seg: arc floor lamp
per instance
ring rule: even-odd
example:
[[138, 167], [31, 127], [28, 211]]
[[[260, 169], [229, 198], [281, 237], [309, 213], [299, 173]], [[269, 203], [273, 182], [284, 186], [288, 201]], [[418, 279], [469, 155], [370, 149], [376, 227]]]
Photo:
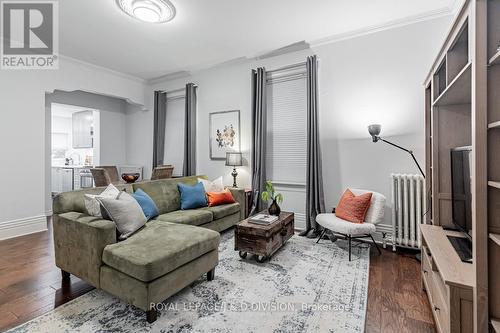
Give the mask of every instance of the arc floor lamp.
[[381, 131], [381, 125], [377, 124], [373, 124], [368, 126], [368, 131], [372, 138], [372, 141], [375, 143], [379, 141], [382, 141], [397, 148], [406, 152], [410, 154], [418, 168], [423, 177], [425, 178], [425, 175], [422, 169], [414, 155], [412, 151], [384, 139], [379, 136]]
[[[379, 141], [381, 141], [393, 146], [410, 154], [413, 160], [417, 166], [420, 172], [424, 178], [425, 180], [425, 175], [423, 171], [413, 153], [414, 152], [410, 150], [400, 146], [396, 144], [386, 140], [380, 137], [381, 128], [381, 124], [373, 124], [368, 126], [368, 130], [373, 142], [376, 143]], [[418, 253], [414, 257], [419, 261], [421, 261], [421, 255], [422, 254]]]

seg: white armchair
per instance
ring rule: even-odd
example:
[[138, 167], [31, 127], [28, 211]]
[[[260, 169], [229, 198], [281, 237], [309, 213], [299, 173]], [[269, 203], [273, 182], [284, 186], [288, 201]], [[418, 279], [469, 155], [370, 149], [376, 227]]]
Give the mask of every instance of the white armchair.
[[316, 222], [324, 228], [318, 239], [317, 243], [319, 242], [327, 230], [329, 230], [334, 234], [340, 235], [347, 239], [349, 243], [349, 261], [351, 261], [351, 245], [352, 239], [367, 238], [367, 237], [371, 238], [379, 253], [381, 253], [380, 249], [374, 240], [372, 235], [376, 230], [375, 225], [383, 221], [385, 216], [385, 204], [386, 200], [385, 196], [379, 193], [371, 191], [356, 189], [351, 189], [354, 195], [358, 196], [359, 195], [370, 192], [372, 193], [371, 203], [366, 215], [364, 223], [354, 223], [338, 218], [334, 213], [320, 214], [316, 216]]

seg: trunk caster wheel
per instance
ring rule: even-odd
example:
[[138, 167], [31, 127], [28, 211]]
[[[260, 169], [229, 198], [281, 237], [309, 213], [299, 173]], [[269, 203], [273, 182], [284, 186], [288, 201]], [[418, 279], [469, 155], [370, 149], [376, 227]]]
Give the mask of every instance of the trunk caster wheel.
[[240, 258], [245, 259], [247, 256], [247, 252], [245, 252], [239, 251], [239, 254]]
[[267, 256], [256, 256], [256, 261], [260, 263], [263, 263], [268, 259]]

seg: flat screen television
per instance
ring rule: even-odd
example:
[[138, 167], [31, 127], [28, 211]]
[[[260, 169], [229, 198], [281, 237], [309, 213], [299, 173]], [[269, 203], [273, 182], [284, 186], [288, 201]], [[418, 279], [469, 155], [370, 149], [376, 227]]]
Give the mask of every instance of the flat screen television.
[[447, 236], [462, 260], [466, 262], [471, 262], [472, 258], [472, 216], [471, 207], [472, 203], [471, 182], [472, 160], [472, 147], [468, 146], [466, 147], [458, 147], [451, 150], [451, 180], [452, 202], [452, 221], [455, 227], [464, 234], [467, 238]]
[[472, 225], [471, 202], [472, 201], [471, 186], [471, 159], [472, 147], [459, 147], [451, 150], [451, 175], [452, 197], [452, 221], [455, 226], [467, 236], [471, 239]]

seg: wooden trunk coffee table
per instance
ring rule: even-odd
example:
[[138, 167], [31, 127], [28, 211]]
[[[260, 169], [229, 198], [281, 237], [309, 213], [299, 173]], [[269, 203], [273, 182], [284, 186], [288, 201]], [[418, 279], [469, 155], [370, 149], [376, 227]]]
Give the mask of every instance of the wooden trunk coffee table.
[[[262, 225], [250, 223], [248, 219], [242, 221], [236, 225], [235, 232], [235, 250], [238, 251], [241, 258], [246, 258], [248, 252], [257, 256], [257, 261], [261, 263], [268, 259], [279, 249], [284, 245], [286, 241], [292, 237], [294, 233], [294, 213], [286, 212], [281, 212], [278, 220], [268, 225]], [[267, 214], [267, 210], [260, 213]]]

